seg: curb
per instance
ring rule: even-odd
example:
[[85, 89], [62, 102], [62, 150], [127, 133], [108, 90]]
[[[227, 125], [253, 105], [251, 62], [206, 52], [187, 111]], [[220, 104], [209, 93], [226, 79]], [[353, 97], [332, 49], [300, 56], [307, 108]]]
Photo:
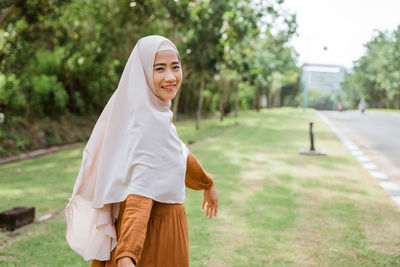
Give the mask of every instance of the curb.
[[343, 144], [349, 149], [351, 153], [360, 163], [368, 172], [379, 184], [388, 194], [390, 197], [398, 206], [400, 209], [400, 187], [394, 182], [390, 179], [388, 175], [379, 169], [368, 157], [364, 155], [363, 151], [355, 144], [351, 141], [335, 126], [332, 123], [326, 116], [319, 112], [320, 111], [315, 110], [315, 112], [331, 129], [336, 135]]
[[75, 148], [85, 144], [84, 142], [77, 142], [79, 143], [67, 144], [68, 145], [55, 146], [48, 148], [41, 149], [35, 150], [30, 152], [22, 153], [18, 155], [6, 158], [0, 158], [0, 165], [17, 161], [19, 161], [32, 158], [42, 156], [51, 153], [67, 149]]

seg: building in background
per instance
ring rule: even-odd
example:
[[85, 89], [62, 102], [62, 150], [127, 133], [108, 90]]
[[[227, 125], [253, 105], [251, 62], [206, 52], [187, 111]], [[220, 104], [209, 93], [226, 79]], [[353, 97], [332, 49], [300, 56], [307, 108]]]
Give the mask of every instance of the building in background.
[[315, 64], [305, 63], [303, 66], [303, 70], [301, 80], [303, 86], [309, 90], [318, 90], [323, 92], [327, 94], [338, 93], [343, 93], [342, 89], [341, 84], [344, 80], [346, 69], [345, 67], [340, 65], [320, 64]]

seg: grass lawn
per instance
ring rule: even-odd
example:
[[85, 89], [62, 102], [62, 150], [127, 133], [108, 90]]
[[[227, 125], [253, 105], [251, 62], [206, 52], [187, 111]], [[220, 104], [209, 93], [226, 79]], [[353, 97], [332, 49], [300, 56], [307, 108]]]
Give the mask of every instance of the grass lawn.
[[[185, 204], [189, 223], [191, 266], [238, 266], [400, 266], [400, 210], [352, 156], [323, 122], [311, 111], [303, 112], [298, 109], [283, 108], [267, 110], [258, 113], [251, 111], [241, 113], [239, 119], [227, 118], [221, 125], [217, 118], [202, 121], [200, 132], [194, 130], [194, 122], [187, 121], [176, 124], [183, 141], [196, 140], [190, 149], [200, 160], [205, 168], [214, 178], [220, 197], [219, 217], [213, 221], [206, 219], [200, 209], [202, 192], [188, 190]], [[38, 158], [0, 166], [0, 211], [17, 205], [36, 206], [38, 217], [64, 206], [72, 193], [72, 189], [81, 161], [82, 148], [63, 151]], [[62, 212], [53, 219], [23, 230], [20, 235], [11, 238], [0, 232], [0, 266], [89, 266], [68, 247], [64, 239], [65, 224]], [[315, 122], [316, 148], [325, 150], [329, 156], [323, 157], [298, 155], [298, 149], [308, 147], [308, 123], [311, 119]]]

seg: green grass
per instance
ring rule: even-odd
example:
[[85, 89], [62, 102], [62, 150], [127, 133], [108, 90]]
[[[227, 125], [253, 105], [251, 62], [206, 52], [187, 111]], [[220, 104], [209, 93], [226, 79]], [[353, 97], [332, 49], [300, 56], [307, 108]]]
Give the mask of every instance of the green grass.
[[[202, 121], [200, 131], [194, 131], [194, 121], [178, 122], [177, 129], [183, 141], [196, 140], [190, 148], [215, 180], [220, 199], [219, 218], [209, 221], [200, 210], [202, 192], [188, 190], [185, 204], [189, 223], [191, 266], [341, 266], [400, 266], [400, 211], [387, 195], [351, 155], [324, 123], [311, 111], [303, 112], [297, 109], [267, 109], [259, 113], [251, 111], [241, 113], [239, 119], [229, 117], [221, 124], [217, 118]], [[37, 209], [37, 217], [64, 206], [69, 198], [81, 161], [82, 148], [63, 151], [34, 159], [0, 166], [0, 210], [19, 205], [34, 205]], [[19, 236], [12, 238], [0, 232], [0, 266], [88, 266], [85, 262], [68, 247], [64, 240], [65, 223], [61, 213], [51, 220], [23, 230]], [[303, 156], [298, 153], [298, 149], [308, 147], [308, 120], [315, 120], [316, 147], [329, 153], [326, 157]]]

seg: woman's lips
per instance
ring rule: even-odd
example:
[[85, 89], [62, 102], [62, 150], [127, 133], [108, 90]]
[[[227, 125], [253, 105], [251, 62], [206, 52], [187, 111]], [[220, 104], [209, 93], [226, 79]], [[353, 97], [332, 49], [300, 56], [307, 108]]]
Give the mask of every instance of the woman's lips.
[[167, 85], [165, 86], [161, 86], [161, 88], [165, 90], [172, 91], [175, 89], [175, 85]]

